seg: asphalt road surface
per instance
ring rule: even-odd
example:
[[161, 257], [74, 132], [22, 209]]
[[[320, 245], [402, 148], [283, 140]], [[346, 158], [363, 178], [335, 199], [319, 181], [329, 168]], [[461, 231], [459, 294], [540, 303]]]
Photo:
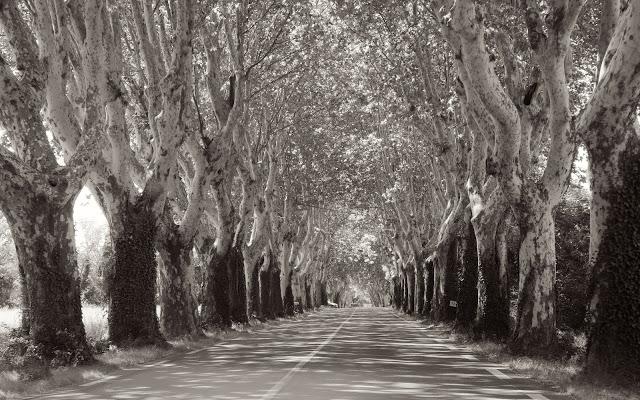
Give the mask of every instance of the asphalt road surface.
[[365, 400], [460, 399], [486, 400], [491, 399], [528, 399], [545, 400], [566, 399], [534, 382], [517, 376], [503, 366], [483, 360], [461, 347], [454, 345], [436, 330], [426, 328], [418, 322], [399, 318], [392, 309], [354, 308], [320, 311], [302, 320], [288, 321], [252, 334], [223, 342], [213, 347], [192, 352], [177, 360], [162, 362], [130, 370], [62, 392], [45, 395], [43, 399], [97, 400], [126, 399], [167, 399], [272, 400]]

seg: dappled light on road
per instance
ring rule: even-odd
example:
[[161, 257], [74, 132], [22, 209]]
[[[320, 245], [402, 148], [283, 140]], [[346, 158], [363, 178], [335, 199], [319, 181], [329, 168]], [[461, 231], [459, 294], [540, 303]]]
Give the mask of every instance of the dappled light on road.
[[84, 387], [46, 396], [47, 399], [103, 400], [111, 399], [204, 399], [241, 400], [252, 399], [343, 400], [470, 399], [480, 400], [497, 399], [560, 399], [564, 397], [551, 394], [530, 381], [513, 377], [509, 371], [494, 363], [478, 360], [470, 351], [454, 346], [437, 331], [428, 329], [416, 322], [400, 319], [389, 309], [371, 309], [361, 308], [322, 311], [301, 321], [291, 321], [247, 337], [233, 339], [210, 348], [192, 352], [181, 358], [122, 371], [110, 380], [86, 383]]

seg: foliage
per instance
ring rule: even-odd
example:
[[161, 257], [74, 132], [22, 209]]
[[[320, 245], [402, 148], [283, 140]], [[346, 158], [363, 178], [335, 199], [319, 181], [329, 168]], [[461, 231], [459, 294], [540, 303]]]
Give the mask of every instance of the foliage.
[[559, 328], [581, 329], [584, 327], [587, 298], [589, 235], [589, 200], [583, 191], [573, 190], [557, 208], [555, 213], [556, 229], [557, 283], [557, 303], [559, 311]]

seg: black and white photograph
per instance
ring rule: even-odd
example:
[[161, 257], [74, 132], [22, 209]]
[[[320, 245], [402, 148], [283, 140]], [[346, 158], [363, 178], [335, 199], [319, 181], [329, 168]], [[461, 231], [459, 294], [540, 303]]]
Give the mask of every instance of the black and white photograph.
[[0, 0], [0, 400], [640, 400], [640, 0]]

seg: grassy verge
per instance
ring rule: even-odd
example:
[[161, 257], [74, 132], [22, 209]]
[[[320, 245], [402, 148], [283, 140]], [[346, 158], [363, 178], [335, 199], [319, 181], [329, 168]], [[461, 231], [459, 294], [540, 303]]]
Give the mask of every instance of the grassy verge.
[[[283, 322], [298, 318], [304, 318], [314, 312], [305, 312], [305, 314], [292, 318], [285, 318], [264, 322], [252, 320], [250, 324], [240, 325], [235, 325], [231, 330], [206, 332], [205, 337], [194, 339], [183, 339], [176, 341], [171, 341], [172, 348], [164, 349], [154, 346], [132, 349], [115, 349], [96, 356], [97, 362], [88, 366], [54, 368], [48, 378], [34, 381], [21, 381], [16, 371], [4, 370], [0, 367], [0, 400], [11, 400], [40, 395], [47, 392], [66, 387], [104, 378], [112, 374], [116, 371], [137, 366], [164, 359], [175, 359], [179, 358], [189, 351], [210, 347], [223, 341], [242, 336], [248, 336], [255, 332], [271, 326], [277, 326]], [[96, 324], [92, 330], [96, 333], [102, 329], [100, 324]], [[0, 331], [0, 344], [6, 339]]]
[[[423, 324], [444, 331], [455, 343], [461, 345], [470, 350], [493, 362], [499, 363], [509, 367], [516, 375], [532, 379], [543, 384], [558, 388], [562, 392], [568, 394], [575, 400], [640, 400], [640, 385], [632, 388], [621, 388], [609, 383], [605, 380], [596, 382], [582, 375], [582, 358], [578, 355], [566, 359], [554, 360], [536, 357], [517, 356], [510, 354], [505, 344], [488, 341], [474, 341], [467, 335], [454, 332], [453, 325], [449, 324], [441, 324], [433, 325], [429, 320], [417, 320]], [[575, 336], [576, 348], [584, 347], [586, 343], [584, 336]], [[415, 319], [405, 315], [401, 316], [407, 319]]]

